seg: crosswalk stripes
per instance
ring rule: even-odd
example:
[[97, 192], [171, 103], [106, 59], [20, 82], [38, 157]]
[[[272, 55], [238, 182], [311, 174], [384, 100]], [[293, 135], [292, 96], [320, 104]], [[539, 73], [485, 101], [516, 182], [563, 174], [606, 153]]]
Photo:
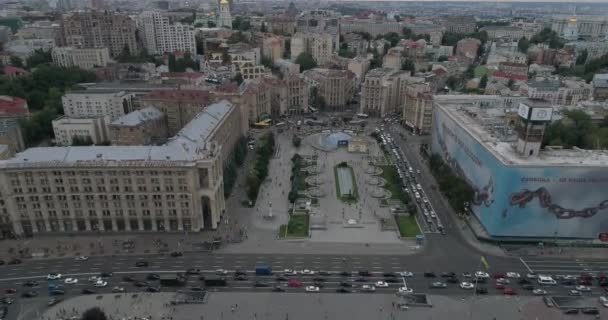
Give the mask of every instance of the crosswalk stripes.
[[545, 259], [531, 258], [523, 259], [522, 257], [521, 261], [528, 270], [538, 273], [558, 274], [569, 273], [576, 274], [588, 272], [589, 273], [608, 273], [608, 260], [571, 259], [567, 259], [563, 258], [559, 259]]

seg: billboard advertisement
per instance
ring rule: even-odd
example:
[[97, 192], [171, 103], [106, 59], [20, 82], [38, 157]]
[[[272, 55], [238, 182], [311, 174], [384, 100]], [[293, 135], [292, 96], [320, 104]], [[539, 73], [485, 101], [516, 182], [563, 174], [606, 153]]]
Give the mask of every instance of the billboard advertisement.
[[455, 173], [467, 180], [476, 192], [471, 208], [490, 235], [497, 237], [528, 237], [601, 239], [608, 231], [608, 170], [599, 167], [551, 166], [506, 166], [481, 144], [456, 123], [440, 109], [436, 109], [433, 118], [432, 151], [440, 155], [451, 166]]

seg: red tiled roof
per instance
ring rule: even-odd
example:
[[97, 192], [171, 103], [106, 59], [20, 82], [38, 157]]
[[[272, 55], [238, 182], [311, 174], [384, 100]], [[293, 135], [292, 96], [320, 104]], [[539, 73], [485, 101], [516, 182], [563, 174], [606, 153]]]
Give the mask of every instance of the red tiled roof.
[[514, 74], [498, 71], [499, 72], [495, 72], [491, 75], [494, 77], [511, 79], [520, 81], [524, 81], [528, 80], [528, 79], [527, 75], [522, 75]]
[[185, 102], [189, 102], [194, 103], [198, 102], [203, 103], [207, 103], [210, 99], [210, 94], [208, 91], [196, 90], [159, 90], [157, 91], [153, 91], [142, 97], [142, 101], [162, 101]]
[[4, 74], [7, 75], [28, 75], [31, 73], [21, 68], [12, 66], [5, 66], [4, 69]]
[[29, 113], [26, 102], [23, 98], [8, 96], [0, 96], [0, 114], [7, 115], [26, 115]]

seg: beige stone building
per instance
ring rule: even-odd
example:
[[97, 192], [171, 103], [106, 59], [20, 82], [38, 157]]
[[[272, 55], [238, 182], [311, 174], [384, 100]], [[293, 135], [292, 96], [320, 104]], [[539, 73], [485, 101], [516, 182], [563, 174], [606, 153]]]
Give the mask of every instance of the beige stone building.
[[332, 43], [333, 39], [332, 34], [326, 33], [297, 32], [291, 39], [291, 58], [294, 62], [300, 54], [305, 52], [310, 54], [314, 59], [318, 65], [324, 64], [330, 60], [333, 54], [333, 45]]
[[241, 87], [242, 89], [240, 93], [244, 109], [247, 110], [247, 120], [250, 125], [261, 120], [271, 115], [271, 100], [272, 96], [271, 89], [265, 82], [260, 79], [246, 81]]
[[283, 80], [287, 89], [287, 110], [288, 114], [301, 114], [308, 108], [309, 104], [309, 90], [308, 85], [301, 75], [292, 74], [284, 76]]
[[69, 67], [76, 66], [82, 69], [92, 69], [96, 67], [105, 67], [113, 61], [110, 58], [108, 48], [83, 48], [83, 49], [71, 47], [54, 47], [52, 50], [52, 55], [53, 63], [62, 67]]
[[377, 68], [371, 70], [366, 74], [364, 82], [362, 84], [360, 112], [370, 115], [383, 117], [390, 113], [401, 111], [406, 99], [406, 86], [414, 79], [410, 76], [410, 72], [402, 71], [397, 71], [387, 68]]
[[66, 46], [80, 48], [99, 48], [108, 47], [111, 58], [120, 55], [126, 45], [132, 55], [139, 53], [136, 36], [136, 25], [135, 21], [125, 14], [114, 13], [110, 12], [94, 12], [76, 12], [63, 17], [60, 24], [61, 46]]
[[[307, 83], [309, 88], [315, 88], [320, 96], [324, 98], [327, 108], [336, 111], [341, 111], [347, 107], [354, 97], [356, 83], [355, 74], [348, 70], [342, 70], [314, 68], [315, 69], [306, 70], [303, 74], [304, 79]], [[315, 108], [319, 106], [311, 106]]]
[[111, 92], [103, 90], [80, 90], [67, 93], [61, 98], [65, 116], [71, 118], [95, 118], [109, 116], [111, 121], [131, 111], [134, 109], [133, 102], [135, 94], [122, 91]]
[[109, 117], [85, 118], [69, 118], [62, 116], [52, 121], [52, 125], [55, 138], [56, 145], [61, 146], [69, 146], [73, 144], [75, 138], [84, 139], [90, 139], [93, 144], [101, 144], [109, 141], [109, 135], [108, 131]]
[[225, 208], [222, 172], [223, 148], [229, 148], [231, 141], [240, 137], [239, 126], [237, 108], [226, 100], [207, 107], [163, 146], [103, 146], [81, 147], [45, 147], [28, 149], [12, 158], [0, 161], [0, 228], [0, 232], [27, 235], [46, 233], [116, 232], [157, 232], [161, 231], [184, 232], [195, 232], [206, 229], [216, 229]]
[[208, 105], [214, 100], [210, 91], [194, 90], [159, 90], [151, 92], [140, 98], [140, 104], [145, 107], [153, 107], [166, 115], [168, 131], [169, 137], [175, 134], [188, 123]]
[[359, 56], [350, 60], [347, 66], [347, 69], [354, 73], [356, 78], [356, 83], [358, 87], [365, 77], [365, 76], [369, 69], [370, 65], [370, 60], [366, 57]]
[[119, 118], [109, 124], [109, 133], [112, 145], [157, 145], [165, 142], [168, 136], [168, 131], [166, 118], [165, 114], [153, 107], [148, 107], [130, 113]]
[[285, 42], [283, 36], [273, 35], [271, 36], [265, 36], [262, 40], [262, 56], [269, 59], [273, 63], [279, 59], [283, 59], [283, 53], [285, 49]]

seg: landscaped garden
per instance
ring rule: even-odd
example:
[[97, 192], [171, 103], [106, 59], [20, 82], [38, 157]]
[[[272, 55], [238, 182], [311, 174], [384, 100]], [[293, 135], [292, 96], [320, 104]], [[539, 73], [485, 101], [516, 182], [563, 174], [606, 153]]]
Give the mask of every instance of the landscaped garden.
[[281, 225], [279, 229], [279, 238], [295, 238], [308, 237], [309, 233], [309, 214], [290, 214], [289, 221], [287, 225]]

